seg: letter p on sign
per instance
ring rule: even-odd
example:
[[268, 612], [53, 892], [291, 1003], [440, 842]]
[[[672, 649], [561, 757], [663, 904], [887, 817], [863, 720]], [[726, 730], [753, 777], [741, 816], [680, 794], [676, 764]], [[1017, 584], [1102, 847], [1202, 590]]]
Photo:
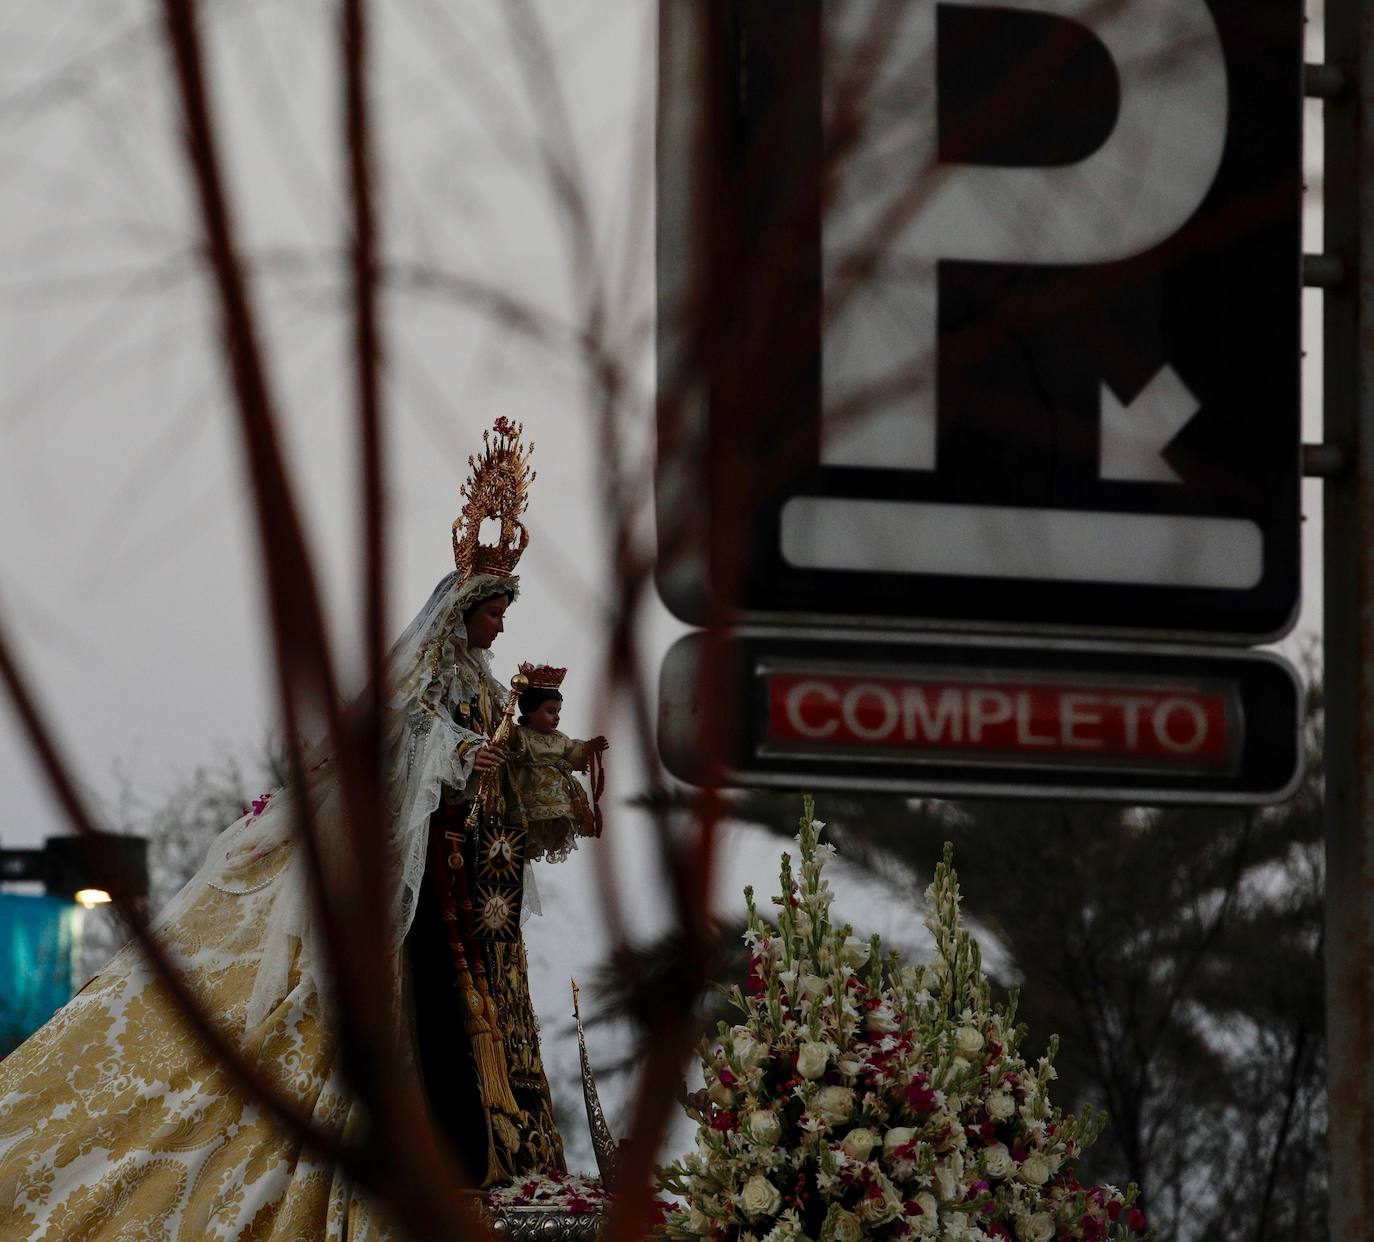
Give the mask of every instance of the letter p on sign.
[[[955, 7], [928, 0], [825, 0], [828, 67], [824, 76], [827, 114], [844, 105], [854, 56], [887, 16], [890, 37], [872, 63], [865, 123], [853, 151], [836, 166], [837, 194], [823, 230], [826, 311], [830, 329], [823, 365], [822, 396], [826, 412], [821, 451], [823, 465], [934, 471], [938, 439], [938, 264], [943, 260], [1034, 265], [1100, 265], [1131, 258], [1160, 244], [1180, 229], [1203, 202], [1218, 173], [1227, 136], [1227, 75], [1221, 40], [1206, 0], [967, 0]], [[939, 11], [954, 8], [1032, 12], [1085, 30], [1105, 52], [1116, 74], [1119, 104], [1114, 123], [1097, 149], [1071, 164], [1029, 167], [942, 163], [939, 158], [940, 104], [935, 86], [939, 56]], [[1047, 39], [969, 120], [970, 128], [992, 128], [1015, 119], [1038, 92], [1051, 91], [1061, 59]], [[908, 378], [899, 399], [864, 404], [862, 395], [903, 369]], [[848, 274], [856, 257], [872, 262], [871, 274], [858, 283]]]

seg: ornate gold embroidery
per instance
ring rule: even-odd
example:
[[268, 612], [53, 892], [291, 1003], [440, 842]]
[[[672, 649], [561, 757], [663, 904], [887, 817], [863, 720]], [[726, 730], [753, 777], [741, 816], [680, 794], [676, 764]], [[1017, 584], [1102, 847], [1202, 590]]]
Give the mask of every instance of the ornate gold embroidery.
[[[0, 1238], [50, 1242], [175, 1242], [224, 1241], [258, 1238], [278, 1242], [387, 1242], [391, 1235], [364, 1210], [361, 1200], [243, 1099], [185, 1032], [161, 986], [135, 954], [126, 954], [0, 1066]], [[246, 1043], [266, 1071], [324, 1126], [343, 1127], [350, 1104], [336, 1078], [333, 1043], [314, 1002], [293, 991], [248, 1039], [241, 1027], [265, 924], [266, 902], [261, 896], [211, 893], [164, 932], [203, 1003]]]

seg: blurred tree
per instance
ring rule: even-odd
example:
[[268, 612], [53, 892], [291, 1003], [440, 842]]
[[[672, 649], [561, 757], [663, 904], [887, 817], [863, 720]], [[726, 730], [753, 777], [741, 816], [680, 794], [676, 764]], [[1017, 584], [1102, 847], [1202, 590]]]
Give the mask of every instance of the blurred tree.
[[[119, 773], [119, 793], [105, 816], [113, 830], [149, 838], [149, 889], [147, 912], [154, 915], [183, 887], [204, 862], [207, 848], [217, 835], [245, 814], [253, 797], [286, 783], [284, 749], [277, 738], [266, 740], [259, 753], [244, 760], [229, 754], [179, 777], [154, 800], [137, 792], [127, 773]], [[82, 935], [82, 954], [86, 978], [97, 974], [129, 937], [129, 932], [112, 907], [99, 907], [87, 913]]]

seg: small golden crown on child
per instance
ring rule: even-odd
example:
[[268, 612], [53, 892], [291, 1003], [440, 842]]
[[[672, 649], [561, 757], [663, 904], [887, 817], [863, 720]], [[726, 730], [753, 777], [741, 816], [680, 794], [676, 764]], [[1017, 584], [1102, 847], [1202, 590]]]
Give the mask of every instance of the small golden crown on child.
[[566, 668], [557, 668], [547, 665], [534, 665], [527, 662], [522, 662], [519, 667], [519, 671], [527, 678], [530, 688], [551, 689], [559, 689], [568, 671]]

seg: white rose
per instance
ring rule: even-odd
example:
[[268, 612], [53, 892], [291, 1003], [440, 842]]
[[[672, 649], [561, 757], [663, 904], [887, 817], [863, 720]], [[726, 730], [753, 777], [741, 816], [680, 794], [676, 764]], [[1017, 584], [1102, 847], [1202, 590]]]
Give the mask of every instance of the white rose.
[[829, 1049], [825, 1043], [807, 1041], [801, 1044], [798, 1051], [797, 1071], [800, 1076], [809, 1080], [816, 1080], [824, 1074], [829, 1060]]
[[884, 1134], [883, 1143], [884, 1153], [889, 1155], [897, 1148], [912, 1142], [916, 1132], [913, 1127], [892, 1127]]
[[997, 1143], [986, 1148], [983, 1156], [985, 1172], [990, 1176], [1004, 1179], [1013, 1176], [1016, 1170], [1016, 1166], [1005, 1144]]
[[704, 1235], [710, 1231], [710, 1219], [696, 1208], [692, 1207], [688, 1214], [687, 1227], [692, 1233]]
[[776, 1113], [771, 1110], [760, 1109], [750, 1112], [748, 1116], [748, 1129], [752, 1137], [761, 1142], [770, 1145], [776, 1142], [780, 1135], [780, 1123]]
[[837, 1061], [837, 1067], [842, 1075], [851, 1079], [857, 1076], [862, 1068], [862, 1060], [853, 1056], [841, 1056]]
[[990, 1094], [986, 1104], [989, 1116], [999, 1120], [1011, 1117], [1016, 1112], [1016, 1104], [1014, 1098], [1010, 1095], [1001, 1091]]
[[801, 975], [798, 986], [800, 994], [804, 997], [813, 999], [823, 994], [827, 986], [826, 980], [819, 976], [811, 973]]
[[1031, 1186], [1041, 1186], [1049, 1179], [1052, 1170], [1048, 1161], [1040, 1152], [1031, 1152], [1020, 1166], [1019, 1175], [1020, 1179]]
[[973, 1026], [962, 1026], [956, 1031], [954, 1040], [956, 1055], [965, 1060], [973, 1060], [982, 1049], [984, 1045], [983, 1035]]
[[888, 1034], [896, 1032], [900, 1027], [895, 1013], [889, 1004], [885, 1002], [866, 1013], [865, 1024], [870, 1032], [880, 1034]]
[[884, 1182], [882, 1195], [877, 1197], [866, 1196], [860, 1200], [856, 1210], [861, 1219], [870, 1224], [880, 1225], [894, 1219], [901, 1214], [903, 1205], [892, 1186]]
[[781, 1197], [776, 1187], [766, 1178], [759, 1173], [745, 1183], [740, 1199], [741, 1208], [749, 1217], [772, 1216], [781, 1204]]
[[824, 1123], [833, 1124], [844, 1121], [848, 1118], [852, 1109], [854, 1092], [849, 1088], [836, 1085], [824, 1087], [818, 1092], [810, 1107], [811, 1113]]
[[920, 1207], [922, 1215], [918, 1219], [918, 1228], [925, 1233], [934, 1233], [938, 1225], [938, 1207], [937, 1202], [933, 1194], [929, 1192], [922, 1192], [916, 1198], [916, 1203]]
[[854, 937], [847, 937], [841, 950], [841, 956], [844, 963], [852, 969], [860, 968], [868, 962], [870, 954], [870, 945], [867, 941]]
[[1016, 1223], [1016, 1233], [1021, 1242], [1049, 1242], [1055, 1231], [1054, 1218], [1048, 1213], [1041, 1212], [1021, 1216]]
[[856, 1216], [851, 1212], [842, 1208], [835, 1211], [832, 1217], [832, 1235], [834, 1242], [860, 1242], [863, 1233], [861, 1224]]
[[873, 1148], [878, 1145], [879, 1138], [872, 1130], [865, 1127], [858, 1127], [848, 1133], [841, 1142], [841, 1148], [850, 1159], [858, 1163], [866, 1161]]

